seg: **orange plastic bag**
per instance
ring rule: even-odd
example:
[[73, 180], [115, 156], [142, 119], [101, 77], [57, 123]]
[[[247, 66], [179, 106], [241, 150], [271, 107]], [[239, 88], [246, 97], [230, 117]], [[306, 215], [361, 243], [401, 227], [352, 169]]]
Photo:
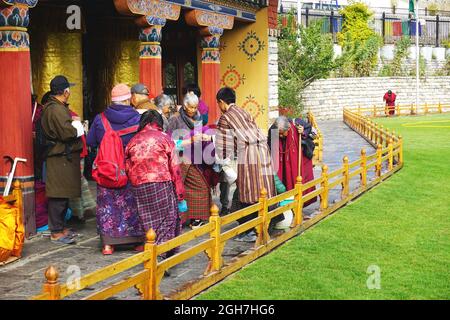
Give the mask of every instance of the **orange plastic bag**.
[[3, 202], [0, 197], [0, 262], [6, 261], [10, 256], [20, 257], [22, 252], [24, 241], [24, 227], [21, 215], [19, 209], [7, 203]]

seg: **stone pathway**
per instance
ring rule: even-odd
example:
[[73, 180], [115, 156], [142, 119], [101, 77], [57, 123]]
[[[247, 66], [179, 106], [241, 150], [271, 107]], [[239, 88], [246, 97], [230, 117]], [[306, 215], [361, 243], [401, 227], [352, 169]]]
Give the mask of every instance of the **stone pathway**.
[[[78, 270], [84, 275], [125, 258], [134, 254], [132, 247], [117, 248], [113, 256], [102, 256], [101, 251], [101, 245], [96, 232], [96, 223], [95, 216], [91, 213], [84, 224], [71, 223], [73, 227], [83, 235], [75, 246], [62, 246], [51, 243], [49, 239], [41, 236], [37, 236], [27, 241], [24, 248], [23, 258], [13, 263], [0, 268], [0, 299], [27, 299], [32, 296], [41, 293], [42, 285], [45, 279], [44, 272], [49, 265], [55, 265], [59, 272], [59, 279], [62, 283], [74, 276]], [[324, 136], [324, 163], [329, 165], [329, 172], [342, 167], [342, 159], [346, 154], [351, 162], [359, 158], [361, 148], [365, 148], [368, 155], [375, 152], [367, 142], [340, 121], [318, 122]], [[186, 283], [202, 275], [207, 263], [206, 255], [201, 254], [171, 269], [171, 276], [163, 278], [161, 285], [162, 294], [167, 294]], [[227, 261], [251, 248], [252, 244], [238, 242], [232, 240], [227, 243], [224, 252], [224, 259]], [[102, 287], [107, 284], [116, 282], [123, 277], [141, 270], [144, 266], [140, 265], [102, 283]], [[112, 299], [139, 299], [140, 297], [135, 288], [123, 292]], [[96, 285], [70, 297], [70, 299], [78, 299], [91, 293], [101, 287]], [[330, 191], [330, 203], [340, 198], [340, 186]], [[318, 208], [318, 203], [316, 203], [305, 209], [305, 214], [314, 215]], [[351, 181], [351, 189], [357, 188], [359, 181], [357, 177]], [[316, 178], [320, 176], [321, 168], [317, 166], [314, 170]], [[227, 230], [238, 225], [234, 223], [223, 228]], [[205, 238], [200, 238], [190, 244], [201, 242]], [[373, 172], [370, 172], [369, 178], [373, 177]], [[215, 197], [217, 204], [219, 199]]]

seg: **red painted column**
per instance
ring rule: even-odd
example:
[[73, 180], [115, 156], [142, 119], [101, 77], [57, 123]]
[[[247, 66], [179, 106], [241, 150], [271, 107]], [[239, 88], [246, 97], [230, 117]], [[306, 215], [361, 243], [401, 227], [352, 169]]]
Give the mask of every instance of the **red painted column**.
[[140, 82], [146, 85], [149, 89], [151, 94], [156, 96], [162, 93], [162, 67], [161, 48], [160, 44], [162, 36], [162, 28], [165, 24], [165, 20], [163, 20], [160, 25], [154, 25], [141, 29], [140, 36], [141, 45], [140, 50]]
[[11, 165], [2, 158], [7, 156], [13, 158], [19, 157], [27, 159], [27, 163], [18, 163], [14, 180], [19, 179], [23, 184], [26, 237], [35, 233], [34, 197], [33, 139], [32, 134], [31, 73], [29, 43], [29, 36], [26, 29], [29, 22], [29, 10], [27, 6], [21, 5], [9, 5], [5, 7], [0, 6], [0, 124], [0, 188], [2, 195]]
[[207, 28], [208, 34], [203, 36], [201, 41], [202, 53], [202, 81], [201, 85], [202, 91], [202, 98], [209, 107], [209, 124], [213, 124], [217, 121], [221, 114], [216, 101], [216, 95], [220, 87], [220, 54], [219, 50], [220, 40], [223, 30], [218, 28]]

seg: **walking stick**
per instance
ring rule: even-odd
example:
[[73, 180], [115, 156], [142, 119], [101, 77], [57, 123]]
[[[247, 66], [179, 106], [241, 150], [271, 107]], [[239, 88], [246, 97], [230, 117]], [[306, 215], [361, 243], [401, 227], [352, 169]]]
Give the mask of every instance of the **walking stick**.
[[299, 144], [298, 161], [298, 176], [301, 177], [302, 177], [301, 167], [302, 161], [302, 133], [298, 132], [299, 136]]

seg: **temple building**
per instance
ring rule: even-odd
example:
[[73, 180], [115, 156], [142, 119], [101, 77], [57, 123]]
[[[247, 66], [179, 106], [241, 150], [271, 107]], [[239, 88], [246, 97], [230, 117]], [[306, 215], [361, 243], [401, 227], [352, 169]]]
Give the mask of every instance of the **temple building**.
[[[86, 120], [90, 120], [108, 106], [111, 87], [122, 82], [131, 85], [141, 81], [148, 86], [153, 96], [164, 92], [171, 96], [176, 104], [182, 104], [182, 88], [188, 83], [197, 83], [202, 91], [202, 98], [210, 108], [209, 120], [212, 124], [221, 116], [214, 96], [220, 87], [229, 86], [237, 91], [238, 104], [251, 113], [263, 130], [267, 129], [269, 120], [277, 115], [278, 99], [277, 35], [277, 14], [278, 0], [69, 0], [0, 0], [0, 112], [1, 116], [0, 135], [0, 156], [19, 157], [27, 159], [27, 163], [19, 163], [14, 177], [23, 183], [26, 235], [31, 236], [36, 230], [34, 219], [34, 180], [32, 134], [32, 118], [31, 93], [37, 94], [39, 100], [49, 89], [49, 82], [55, 75], [62, 74], [77, 85], [71, 88], [70, 108]], [[10, 165], [2, 159], [0, 166], [0, 190], [5, 186]]]

